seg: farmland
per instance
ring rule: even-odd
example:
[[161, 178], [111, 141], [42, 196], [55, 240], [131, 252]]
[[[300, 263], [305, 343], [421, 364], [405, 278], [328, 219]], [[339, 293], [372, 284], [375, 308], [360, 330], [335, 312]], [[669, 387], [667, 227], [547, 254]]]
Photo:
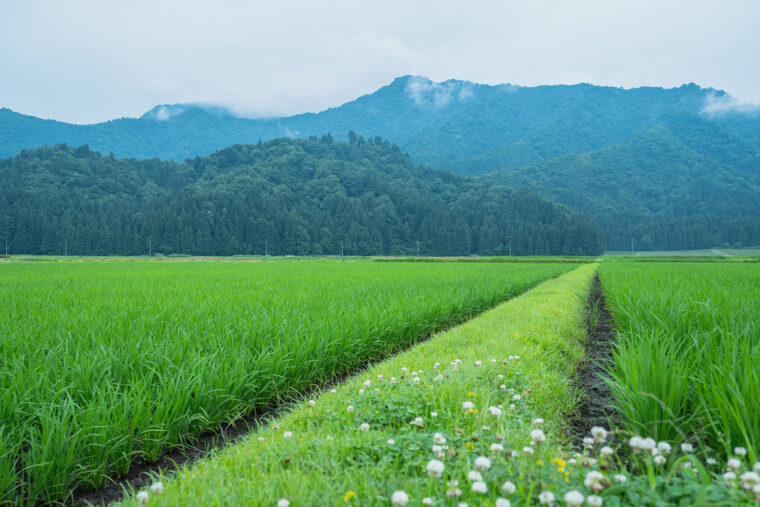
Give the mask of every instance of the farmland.
[[310, 261], [287, 262], [65, 263], [0, 263], [0, 500], [60, 502], [77, 486], [89, 489], [100, 487], [108, 476], [123, 476], [136, 460], [154, 462], [167, 448], [191, 441], [202, 432], [253, 410], [293, 399], [304, 390], [344, 374], [374, 359], [384, 357], [447, 325], [465, 319], [544, 280], [574, 269], [572, 264], [512, 264], [382, 263]]
[[723, 458], [732, 455], [734, 446], [745, 447], [752, 460], [758, 460], [760, 447], [760, 308], [760, 269], [757, 264], [677, 263], [652, 264], [609, 262], [602, 265], [601, 276], [619, 334], [614, 363], [614, 390], [619, 410], [630, 431], [673, 442], [696, 441], [705, 444], [708, 455]]

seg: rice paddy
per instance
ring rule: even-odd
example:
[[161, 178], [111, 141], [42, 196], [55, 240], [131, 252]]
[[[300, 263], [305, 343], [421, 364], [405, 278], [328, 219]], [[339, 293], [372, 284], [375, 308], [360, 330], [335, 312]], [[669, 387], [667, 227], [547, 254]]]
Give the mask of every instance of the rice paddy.
[[443, 327], [462, 320], [575, 267], [562, 264], [479, 264], [332, 262], [303, 260], [295, 262], [108, 263], [3, 263], [0, 267], [0, 499], [14, 503], [64, 501], [76, 487], [95, 489], [109, 478], [124, 475], [135, 460], [155, 462], [166, 449], [192, 441], [199, 434], [251, 411], [293, 399], [307, 388], [341, 376], [373, 359], [384, 357]]
[[732, 455], [735, 446], [746, 448], [751, 460], [760, 460], [760, 367], [760, 266], [755, 263], [677, 263], [652, 264], [609, 262], [602, 265], [600, 274], [618, 330], [618, 343], [614, 354], [613, 387], [617, 401], [617, 407], [630, 431], [674, 442], [701, 442], [708, 455], [723, 459]]

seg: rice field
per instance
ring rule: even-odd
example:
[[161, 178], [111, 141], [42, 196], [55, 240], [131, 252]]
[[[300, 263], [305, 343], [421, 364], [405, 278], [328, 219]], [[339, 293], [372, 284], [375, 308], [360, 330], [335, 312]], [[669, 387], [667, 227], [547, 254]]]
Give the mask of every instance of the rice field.
[[618, 343], [614, 353], [613, 387], [617, 407], [628, 429], [634, 433], [672, 442], [700, 443], [709, 459], [724, 459], [735, 454], [735, 446], [745, 450], [750, 460], [760, 461], [760, 271], [759, 264], [673, 263], [653, 264], [610, 262], [602, 264], [600, 272], [608, 303], [614, 315], [618, 334]]
[[0, 502], [24, 503], [64, 501], [75, 487], [98, 488], [109, 477], [123, 476], [135, 460], [156, 461], [165, 450], [191, 441], [202, 432], [254, 410], [295, 398], [305, 390], [340, 376], [376, 358], [385, 357], [443, 327], [462, 320], [575, 267], [571, 264], [429, 263], [391, 263], [306, 261], [290, 262], [149, 262], [13, 263], [0, 263]]

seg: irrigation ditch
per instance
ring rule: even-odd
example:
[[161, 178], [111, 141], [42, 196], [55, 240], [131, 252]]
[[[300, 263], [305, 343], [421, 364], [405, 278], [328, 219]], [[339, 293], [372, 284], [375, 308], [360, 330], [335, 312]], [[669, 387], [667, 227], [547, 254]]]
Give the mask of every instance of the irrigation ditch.
[[615, 342], [615, 328], [613, 318], [607, 307], [600, 279], [597, 272], [594, 278], [587, 302], [585, 319], [586, 337], [586, 358], [579, 366], [576, 373], [574, 389], [581, 393], [578, 409], [570, 421], [569, 435], [574, 443], [581, 446], [583, 438], [589, 436], [590, 429], [594, 426], [602, 426], [608, 429], [619, 424], [619, 419], [612, 406], [614, 398], [610, 388], [606, 381], [607, 377], [605, 370], [611, 368], [613, 362], [612, 347]]

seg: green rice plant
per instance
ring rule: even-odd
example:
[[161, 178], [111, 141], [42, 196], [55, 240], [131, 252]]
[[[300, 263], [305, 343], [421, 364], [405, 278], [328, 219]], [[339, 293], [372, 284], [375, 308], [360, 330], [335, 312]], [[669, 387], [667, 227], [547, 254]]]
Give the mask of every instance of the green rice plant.
[[11, 479], [0, 479], [0, 497], [11, 497], [15, 503], [64, 501], [74, 488], [95, 489], [109, 477], [124, 475], [135, 460], [154, 462], [168, 449], [193, 442], [198, 435], [249, 412], [292, 400], [305, 390], [339, 377], [375, 359], [385, 357], [444, 327], [462, 321], [545, 280], [571, 270], [573, 265], [547, 264], [515, 264], [379, 263], [356, 261], [211, 261], [85, 262], [80, 259], [73, 263], [2, 263], [0, 271], [0, 471], [11, 470]]
[[600, 274], [618, 329], [618, 342], [614, 350], [613, 387], [618, 408], [631, 431], [673, 441], [695, 439], [704, 443], [723, 457], [732, 455], [736, 446], [745, 447], [753, 460], [760, 457], [760, 376], [757, 364], [760, 350], [760, 271], [752, 264], [666, 263], [652, 264], [615, 262], [602, 264]]
[[[288, 499], [292, 505], [390, 505], [395, 490], [403, 490], [412, 499], [408, 505], [419, 505], [424, 496], [433, 499], [436, 506], [462, 503], [492, 505], [497, 496], [511, 497], [517, 506], [536, 502], [544, 489], [551, 489], [559, 500], [565, 492], [578, 487], [577, 477], [584, 467], [571, 465], [565, 446], [565, 419], [576, 406], [571, 384], [574, 367], [583, 357], [585, 305], [596, 267], [588, 264], [537, 287], [457, 327], [448, 330], [366, 370], [333, 389], [296, 404], [293, 411], [271, 421], [240, 442], [179, 471], [176, 478], [159, 477], [155, 490], [141, 491], [151, 505], [277, 505], [278, 499]], [[489, 459], [487, 468], [480, 467], [487, 493], [474, 492], [467, 475], [485, 462], [480, 457]], [[512, 494], [501, 489], [507, 477], [516, 483]], [[135, 496], [125, 503], [138, 504]], [[459, 490], [457, 498], [446, 496]]]

